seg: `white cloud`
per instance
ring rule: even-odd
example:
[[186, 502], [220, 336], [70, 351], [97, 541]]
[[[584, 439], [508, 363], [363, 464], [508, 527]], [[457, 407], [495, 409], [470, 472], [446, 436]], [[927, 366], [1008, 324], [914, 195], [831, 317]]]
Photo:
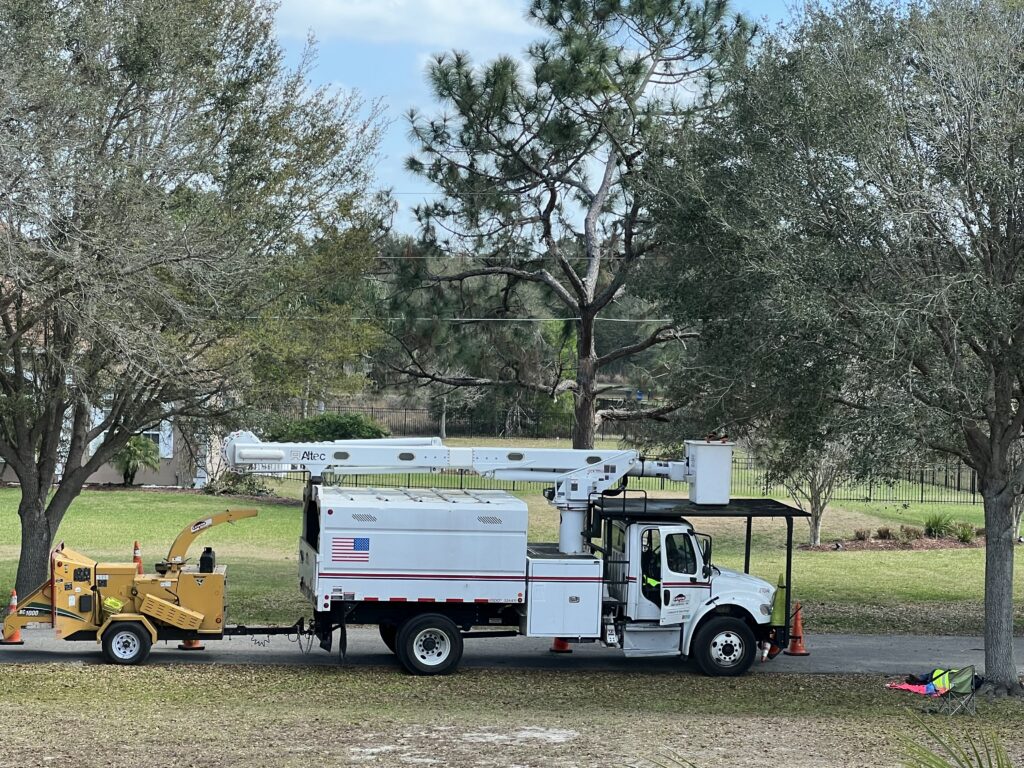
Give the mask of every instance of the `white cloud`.
[[525, 17], [526, 3], [522, 0], [282, 0], [276, 19], [280, 33], [289, 37], [304, 37], [310, 29], [321, 40], [349, 39], [376, 42], [406, 42], [438, 49], [479, 46], [482, 37], [531, 38], [537, 35]]

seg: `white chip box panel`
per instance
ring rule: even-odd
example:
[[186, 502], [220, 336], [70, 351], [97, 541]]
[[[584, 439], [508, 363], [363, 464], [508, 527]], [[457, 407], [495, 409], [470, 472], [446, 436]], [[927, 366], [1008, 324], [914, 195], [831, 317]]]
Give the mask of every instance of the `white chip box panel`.
[[538, 556], [528, 556], [528, 577], [526, 635], [541, 637], [599, 637], [603, 592], [602, 563], [599, 559], [588, 556], [556, 556], [545, 553]]
[[321, 527], [315, 592], [321, 609], [332, 600], [414, 602], [525, 603], [528, 510], [525, 502], [503, 491], [413, 490], [365, 488], [319, 488], [315, 489]]

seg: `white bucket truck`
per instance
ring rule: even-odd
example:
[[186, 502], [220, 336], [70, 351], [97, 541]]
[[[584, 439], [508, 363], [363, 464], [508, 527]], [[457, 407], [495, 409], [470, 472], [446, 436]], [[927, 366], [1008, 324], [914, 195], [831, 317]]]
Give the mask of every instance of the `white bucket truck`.
[[[786, 517], [791, 541], [793, 509], [773, 501], [730, 502], [731, 442], [689, 441], [686, 462], [647, 461], [632, 450], [583, 450], [492, 447], [448, 448], [437, 438], [266, 444], [250, 433], [234, 433], [223, 446], [228, 466], [266, 472], [300, 468], [309, 471], [299, 552], [300, 588], [314, 606], [313, 628], [326, 651], [339, 627], [344, 651], [347, 624], [377, 624], [383, 640], [409, 672], [426, 676], [454, 671], [462, 655], [464, 638], [521, 635], [573, 642], [600, 642], [631, 657], [689, 656], [709, 675], [737, 675], [746, 672], [759, 654], [783, 647], [788, 637], [789, 595], [766, 581], [713, 565], [711, 538], [694, 530], [687, 517], [747, 517], [747, 571], [749, 567], [750, 524], [753, 517]], [[508, 491], [422, 490], [324, 486], [322, 479], [328, 469], [347, 476], [462, 470], [497, 479], [549, 483], [544, 496], [561, 512], [559, 543], [528, 544], [528, 505]], [[639, 476], [689, 482], [689, 499], [665, 501], [625, 492], [626, 478]], [[776, 613], [777, 627], [771, 623], [774, 599], [786, 602]]]

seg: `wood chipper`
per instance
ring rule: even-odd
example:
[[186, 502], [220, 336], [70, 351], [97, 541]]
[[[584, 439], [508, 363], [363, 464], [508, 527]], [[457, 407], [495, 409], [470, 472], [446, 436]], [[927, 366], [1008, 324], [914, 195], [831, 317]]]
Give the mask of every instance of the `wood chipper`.
[[216, 565], [214, 551], [208, 547], [197, 564], [188, 564], [188, 550], [199, 535], [214, 526], [256, 516], [256, 509], [230, 509], [197, 520], [185, 528], [174, 541], [166, 558], [155, 566], [156, 574], [144, 574], [139, 563], [99, 563], [63, 544], [51, 553], [49, 579], [18, 605], [17, 611], [6, 618], [3, 625], [4, 645], [21, 644], [9, 640], [27, 626], [43, 624], [52, 626], [58, 638], [71, 641], [93, 640], [100, 643], [107, 661], [123, 665], [141, 664], [147, 658], [153, 644], [162, 640], [180, 641], [183, 649], [198, 649], [202, 640], [221, 639], [225, 633], [225, 601], [226, 567]]

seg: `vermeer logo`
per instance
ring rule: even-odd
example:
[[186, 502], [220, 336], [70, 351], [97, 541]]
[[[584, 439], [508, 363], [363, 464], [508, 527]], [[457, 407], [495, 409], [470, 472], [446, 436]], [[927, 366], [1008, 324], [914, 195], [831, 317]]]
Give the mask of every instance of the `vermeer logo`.
[[207, 518], [206, 520], [200, 521], [192, 525], [190, 529], [192, 533], [196, 533], [203, 530], [208, 527], [212, 524], [212, 520]]

